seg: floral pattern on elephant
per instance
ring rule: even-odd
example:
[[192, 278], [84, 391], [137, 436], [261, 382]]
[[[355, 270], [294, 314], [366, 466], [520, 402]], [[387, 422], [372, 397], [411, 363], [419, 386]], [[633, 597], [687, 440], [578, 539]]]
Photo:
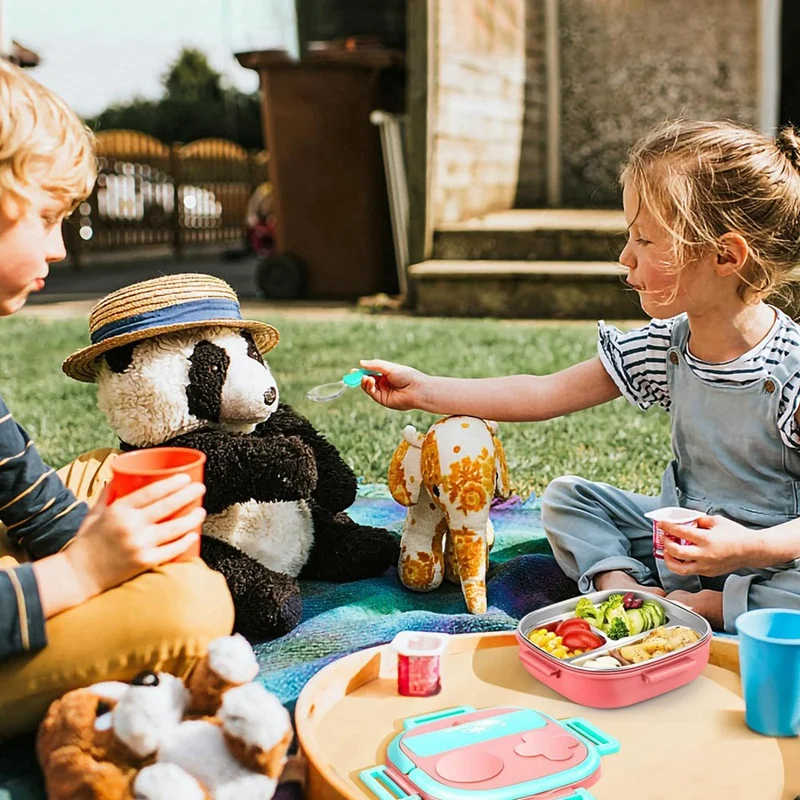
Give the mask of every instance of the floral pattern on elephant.
[[508, 495], [508, 474], [504, 454], [496, 436], [497, 424], [469, 417], [458, 416], [440, 419], [423, 435], [410, 425], [404, 431], [404, 440], [398, 447], [392, 459], [389, 482], [393, 497], [409, 508], [401, 541], [401, 553], [398, 570], [402, 585], [417, 591], [429, 591], [438, 587], [444, 579], [460, 583], [470, 613], [483, 613], [487, 606], [485, 580], [489, 551], [494, 537], [489, 515], [491, 500], [497, 494]]

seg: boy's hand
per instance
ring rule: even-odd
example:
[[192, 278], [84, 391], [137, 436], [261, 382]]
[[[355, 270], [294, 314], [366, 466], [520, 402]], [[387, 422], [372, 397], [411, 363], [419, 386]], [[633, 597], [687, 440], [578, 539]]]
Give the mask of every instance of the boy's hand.
[[359, 365], [365, 368], [379, 372], [381, 376], [366, 376], [362, 379], [361, 386], [364, 392], [381, 405], [391, 409], [404, 411], [421, 407], [425, 382], [431, 377], [413, 368], [382, 360], [362, 360]]
[[723, 593], [719, 591], [709, 590], [703, 590], [696, 593], [676, 590], [667, 595], [666, 599], [681, 603], [689, 607], [708, 621], [712, 627], [720, 630], [724, 628]]
[[176, 559], [197, 541], [198, 535], [191, 531], [202, 523], [206, 515], [204, 508], [196, 508], [188, 514], [169, 521], [160, 521], [204, 495], [205, 487], [202, 483], [191, 483], [188, 475], [177, 475], [146, 486], [116, 500], [111, 506], [107, 505], [105, 491], [85, 519], [72, 543], [63, 551], [84, 591], [87, 599], [124, 582], [153, 567]]
[[759, 556], [754, 547], [759, 538], [758, 533], [722, 516], [704, 516], [697, 520], [697, 527], [664, 522], [660, 523], [665, 533], [692, 542], [683, 546], [665, 536], [664, 541], [665, 564], [671, 571], [679, 575], [697, 574], [711, 577], [729, 574], [745, 567], [754, 568], [767, 565], [758, 564]]

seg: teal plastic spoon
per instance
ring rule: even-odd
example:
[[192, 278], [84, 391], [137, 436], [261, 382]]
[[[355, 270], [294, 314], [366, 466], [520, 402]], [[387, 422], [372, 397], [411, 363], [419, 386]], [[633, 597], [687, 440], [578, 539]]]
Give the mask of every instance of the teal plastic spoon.
[[340, 396], [349, 388], [356, 388], [360, 386], [362, 378], [367, 375], [379, 376], [381, 373], [361, 368], [349, 373], [343, 376], [341, 380], [317, 386], [309, 390], [306, 395], [308, 399], [317, 402], [326, 402], [335, 399]]

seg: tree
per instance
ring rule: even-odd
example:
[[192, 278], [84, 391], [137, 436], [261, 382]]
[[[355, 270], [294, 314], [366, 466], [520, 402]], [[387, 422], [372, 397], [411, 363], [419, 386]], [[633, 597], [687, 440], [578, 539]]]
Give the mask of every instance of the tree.
[[138, 97], [128, 103], [114, 104], [87, 122], [95, 131], [124, 128], [148, 133], [165, 142], [187, 142], [206, 137], [219, 137], [231, 139], [246, 148], [261, 149], [263, 144], [258, 93], [246, 94], [235, 89], [222, 87], [221, 75], [212, 68], [203, 52], [193, 48], [183, 48], [162, 78], [164, 93], [160, 99], [154, 100]]
[[221, 85], [221, 75], [211, 67], [204, 53], [194, 48], [184, 48], [162, 78], [162, 83], [165, 89], [165, 99], [175, 101], [190, 103], [197, 103], [220, 100], [224, 94]]

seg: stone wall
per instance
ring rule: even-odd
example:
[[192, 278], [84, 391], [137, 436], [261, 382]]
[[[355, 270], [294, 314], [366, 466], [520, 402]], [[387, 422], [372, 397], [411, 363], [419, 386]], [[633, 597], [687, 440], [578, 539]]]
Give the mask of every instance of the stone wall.
[[561, 120], [563, 206], [571, 207], [618, 207], [621, 198], [617, 183], [619, 166], [632, 142], [653, 124], [678, 115], [694, 118], [728, 118], [751, 124], [757, 123], [758, 29], [758, 1], [751, 0], [560, 0]]
[[535, 208], [547, 205], [547, 171], [546, 167], [547, 141], [547, 101], [544, 0], [526, 0], [525, 40], [526, 62], [524, 101], [525, 105], [522, 132], [518, 182], [515, 206], [521, 208]]
[[434, 6], [436, 18], [431, 29], [435, 34], [432, 90], [434, 114], [429, 122], [431, 141], [431, 221], [434, 227], [443, 222], [455, 222], [489, 211], [510, 209], [514, 204], [520, 165], [520, 142], [522, 137], [525, 81], [525, 0], [436, 0]]

